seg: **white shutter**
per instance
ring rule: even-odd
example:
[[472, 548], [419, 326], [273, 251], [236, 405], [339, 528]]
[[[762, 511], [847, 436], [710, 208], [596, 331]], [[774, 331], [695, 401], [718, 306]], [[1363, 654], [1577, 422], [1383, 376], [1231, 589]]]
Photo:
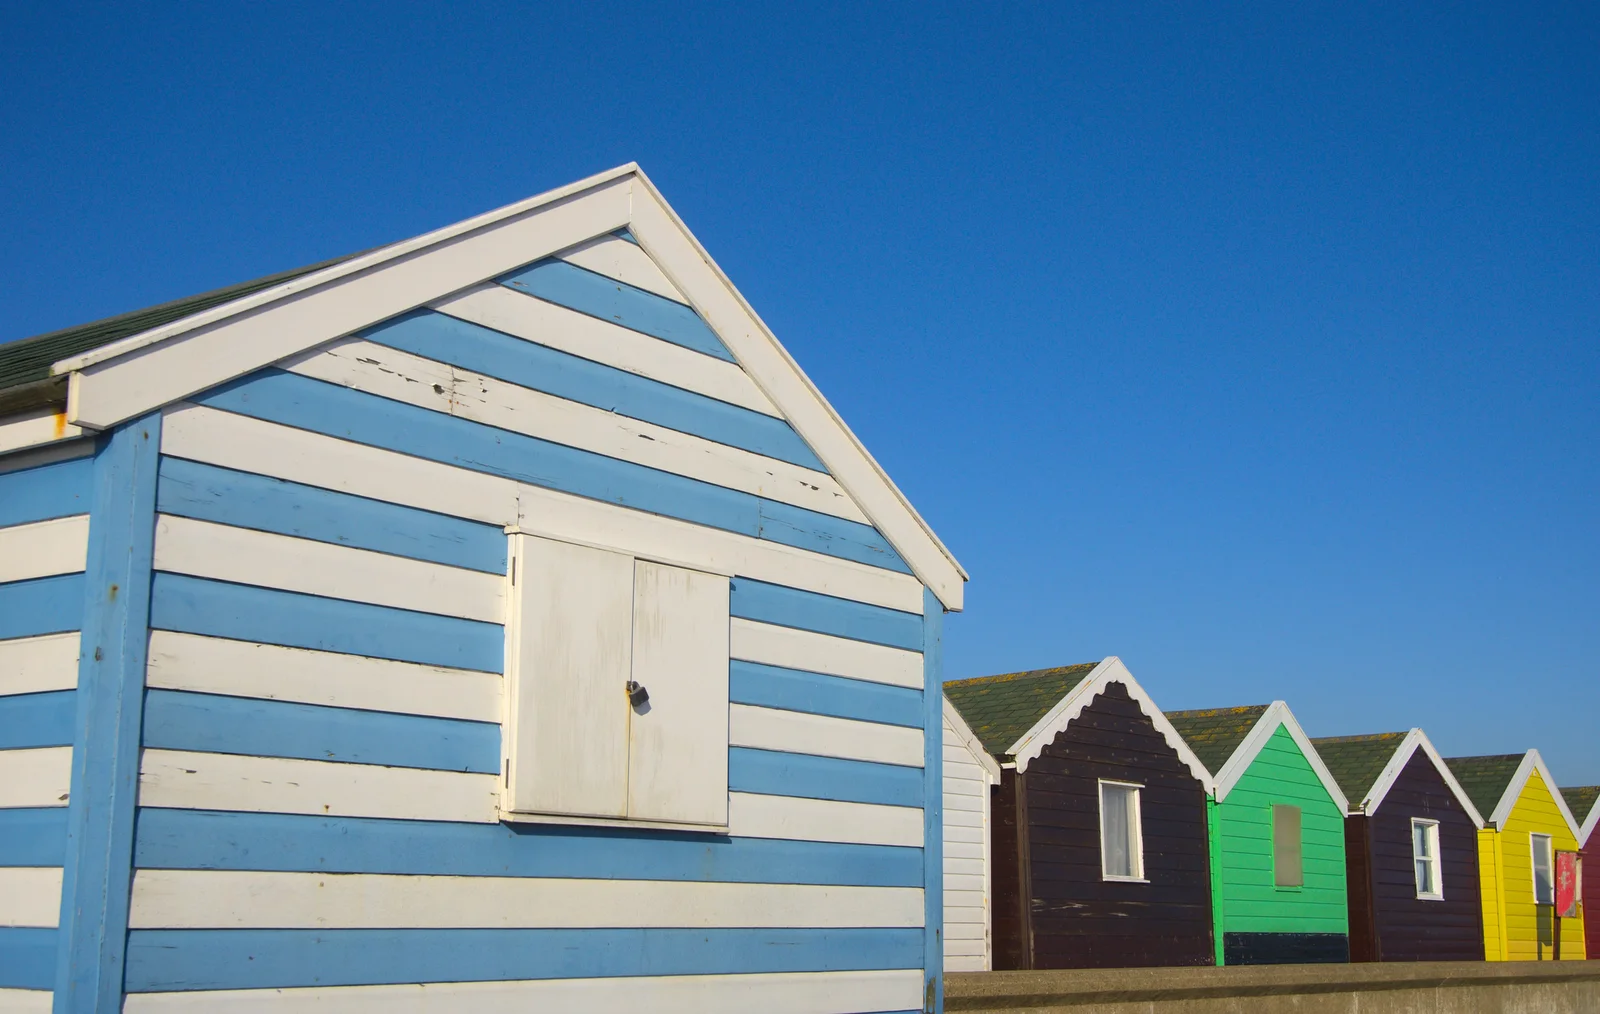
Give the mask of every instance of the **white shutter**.
[[628, 802], [629, 705], [625, 688], [631, 672], [635, 563], [631, 556], [524, 535], [512, 536], [513, 571], [506, 637], [505, 809], [516, 812], [609, 817], [626, 817]]
[[635, 567], [632, 629], [633, 679], [649, 693], [648, 703], [632, 709], [628, 785], [628, 815], [631, 819], [721, 825], [727, 823], [728, 697], [729, 663], [729, 582], [727, 578], [639, 560]]

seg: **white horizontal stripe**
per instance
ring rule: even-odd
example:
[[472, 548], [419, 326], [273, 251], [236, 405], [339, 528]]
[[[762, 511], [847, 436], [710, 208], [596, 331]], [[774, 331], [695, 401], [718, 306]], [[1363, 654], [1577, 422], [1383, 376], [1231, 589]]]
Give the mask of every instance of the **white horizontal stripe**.
[[982, 909], [966, 907], [961, 910], [962, 917], [952, 922], [947, 921], [946, 935], [948, 940], [973, 940], [982, 941], [985, 935], [982, 916]]
[[[982, 876], [983, 872], [983, 864], [981, 858], [965, 858], [957, 856], [947, 851], [944, 860], [944, 870], [946, 874], [966, 874]], [[978, 890], [981, 894], [981, 886]]]
[[139, 802], [143, 806], [493, 823], [497, 820], [499, 777], [490, 775], [294, 759], [146, 749], [142, 757]]
[[608, 235], [594, 239], [559, 253], [559, 259], [687, 305], [688, 300], [638, 245], [615, 236]]
[[59, 919], [63, 871], [61, 867], [0, 867], [0, 927], [56, 927]]
[[984, 800], [978, 797], [948, 792], [944, 796], [945, 809], [949, 811], [971, 811], [981, 813], [984, 808]]
[[961, 826], [945, 822], [943, 837], [947, 847], [953, 847], [958, 844], [971, 844], [980, 846], [984, 839], [984, 833], [980, 825]]
[[603, 880], [526, 877], [470, 877], [241, 871], [148, 869], [135, 872], [129, 926], [142, 929], [337, 928], [557, 928], [914, 927], [923, 924], [923, 891], [919, 888], [898, 888], [607, 879]]
[[348, 338], [280, 364], [292, 372], [411, 405], [665, 471], [863, 523], [868, 520], [832, 478], [820, 472], [651, 423], [641, 421], [365, 341]]
[[278, 1014], [311, 1010], [319, 1014], [522, 1014], [724, 1014], [856, 1014], [922, 1009], [922, 971], [912, 969], [883, 971], [632, 977], [340, 987], [128, 994], [123, 1014]]
[[434, 309], [520, 338], [772, 416], [782, 417], [780, 411], [739, 366], [529, 296], [494, 283], [431, 304]]
[[207, 408], [183, 404], [165, 411], [162, 439], [164, 453], [502, 526], [518, 524], [528, 533], [627, 552], [638, 557], [720, 574], [738, 575], [918, 614], [922, 612], [923, 586], [912, 576], [596, 501]]
[[947, 868], [943, 878], [943, 882], [945, 891], [957, 895], [968, 892], [981, 899], [983, 889], [983, 874], [959, 874], [951, 873]]
[[982, 815], [980, 811], [973, 811], [946, 809], [944, 813], [944, 824], [947, 829], [960, 827], [981, 828], [983, 824]]
[[32, 990], [0, 988], [0, 1010], [9, 1014], [50, 1014], [53, 1006], [53, 992], [49, 990]]
[[79, 653], [79, 632], [68, 632], [0, 641], [0, 695], [20, 694], [72, 689], [76, 687]]
[[730, 792], [730, 832], [735, 836], [919, 847], [923, 845], [923, 811], [919, 808]]
[[79, 572], [85, 570], [89, 522], [88, 514], [0, 528], [0, 583], [12, 582]]
[[730, 630], [730, 654], [736, 659], [919, 689], [923, 687], [923, 659], [920, 653], [891, 647], [743, 619], [733, 618]]
[[959, 954], [951, 952], [951, 948], [947, 943], [946, 952], [947, 956], [945, 964], [945, 970], [951, 972], [987, 971], [985, 963], [980, 956]]
[[503, 576], [311, 540], [161, 514], [157, 522], [153, 567], [158, 570], [496, 623], [504, 622], [505, 580]]
[[0, 454], [45, 444], [49, 444], [78, 437], [85, 432], [79, 427], [67, 422], [65, 411], [58, 411], [54, 406], [16, 415], [0, 423]]
[[500, 722], [500, 676], [495, 674], [164, 631], [151, 632], [147, 684], [159, 688], [491, 722]]
[[738, 746], [920, 767], [923, 759], [922, 731], [917, 729], [739, 704], [730, 705], [730, 744]]
[[70, 787], [72, 747], [62, 747], [8, 750], [0, 751], [0, 808], [43, 807], [67, 806]]
[[944, 843], [944, 853], [947, 859], [954, 859], [964, 862], [976, 862], [981, 865], [984, 855], [984, 843], [980, 841], [953, 841], [947, 837]]

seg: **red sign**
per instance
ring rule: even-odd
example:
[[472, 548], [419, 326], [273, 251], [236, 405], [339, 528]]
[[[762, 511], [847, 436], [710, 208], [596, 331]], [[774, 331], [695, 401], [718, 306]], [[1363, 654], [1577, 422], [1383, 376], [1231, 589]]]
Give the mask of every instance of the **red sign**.
[[1577, 852], [1561, 851], [1556, 853], [1556, 865], [1555, 904], [1556, 914], [1562, 918], [1575, 918], [1578, 914], [1578, 899], [1581, 888], [1581, 863]]

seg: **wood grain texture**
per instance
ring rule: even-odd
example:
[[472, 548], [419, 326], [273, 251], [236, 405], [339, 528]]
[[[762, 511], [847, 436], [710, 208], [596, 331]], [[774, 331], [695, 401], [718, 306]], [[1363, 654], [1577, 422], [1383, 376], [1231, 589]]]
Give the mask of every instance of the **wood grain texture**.
[[79, 635], [76, 631], [0, 641], [0, 696], [72, 689], [77, 685]]
[[27, 580], [83, 571], [86, 562], [89, 526], [89, 517], [85, 514], [0, 528], [0, 583]]

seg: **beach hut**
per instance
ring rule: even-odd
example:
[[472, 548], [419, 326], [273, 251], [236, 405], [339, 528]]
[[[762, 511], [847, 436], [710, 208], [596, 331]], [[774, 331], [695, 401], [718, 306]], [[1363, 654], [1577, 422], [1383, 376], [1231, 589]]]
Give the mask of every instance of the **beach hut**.
[[944, 694], [1001, 768], [992, 814], [993, 966], [998, 969], [1040, 969], [1213, 964], [1206, 811], [1210, 774], [1119, 659], [1111, 656], [1101, 662], [947, 682]]
[[1584, 926], [1586, 954], [1600, 959], [1600, 835], [1595, 834], [1596, 825], [1600, 822], [1600, 785], [1574, 788], [1562, 788], [1562, 795], [1579, 826], [1578, 838], [1581, 862], [1579, 892], [1582, 909], [1581, 917]]
[[937, 1006], [941, 979], [941, 616], [961, 606], [964, 573], [636, 166], [630, 165], [401, 243], [0, 348], [0, 990], [4, 1010], [121, 1011], [242, 1010], [902, 1011]]
[[948, 699], [943, 704], [944, 896], [944, 951], [946, 971], [986, 971], [992, 968], [990, 853], [991, 817], [991, 790], [999, 783], [1001, 772], [997, 761], [987, 752]]
[[1485, 820], [1478, 836], [1485, 960], [1494, 961], [1537, 960], [1581, 960], [1585, 958], [1584, 931], [1580, 919], [1555, 919], [1555, 852], [1577, 850], [1579, 827], [1537, 750], [1520, 754], [1448, 758], [1446, 762]]
[[1213, 793], [1208, 802], [1209, 855], [1216, 964], [1344, 963], [1349, 957], [1344, 833], [1345, 797], [1284, 701], [1267, 705], [1170, 712], [1166, 716], [1212, 775]]
[[1482, 911], [1478, 866], [1478, 830], [1484, 824], [1478, 810], [1422, 730], [1312, 739], [1313, 745], [1350, 803], [1344, 823], [1351, 955], [1352, 961], [1479, 961], [1483, 959]]

